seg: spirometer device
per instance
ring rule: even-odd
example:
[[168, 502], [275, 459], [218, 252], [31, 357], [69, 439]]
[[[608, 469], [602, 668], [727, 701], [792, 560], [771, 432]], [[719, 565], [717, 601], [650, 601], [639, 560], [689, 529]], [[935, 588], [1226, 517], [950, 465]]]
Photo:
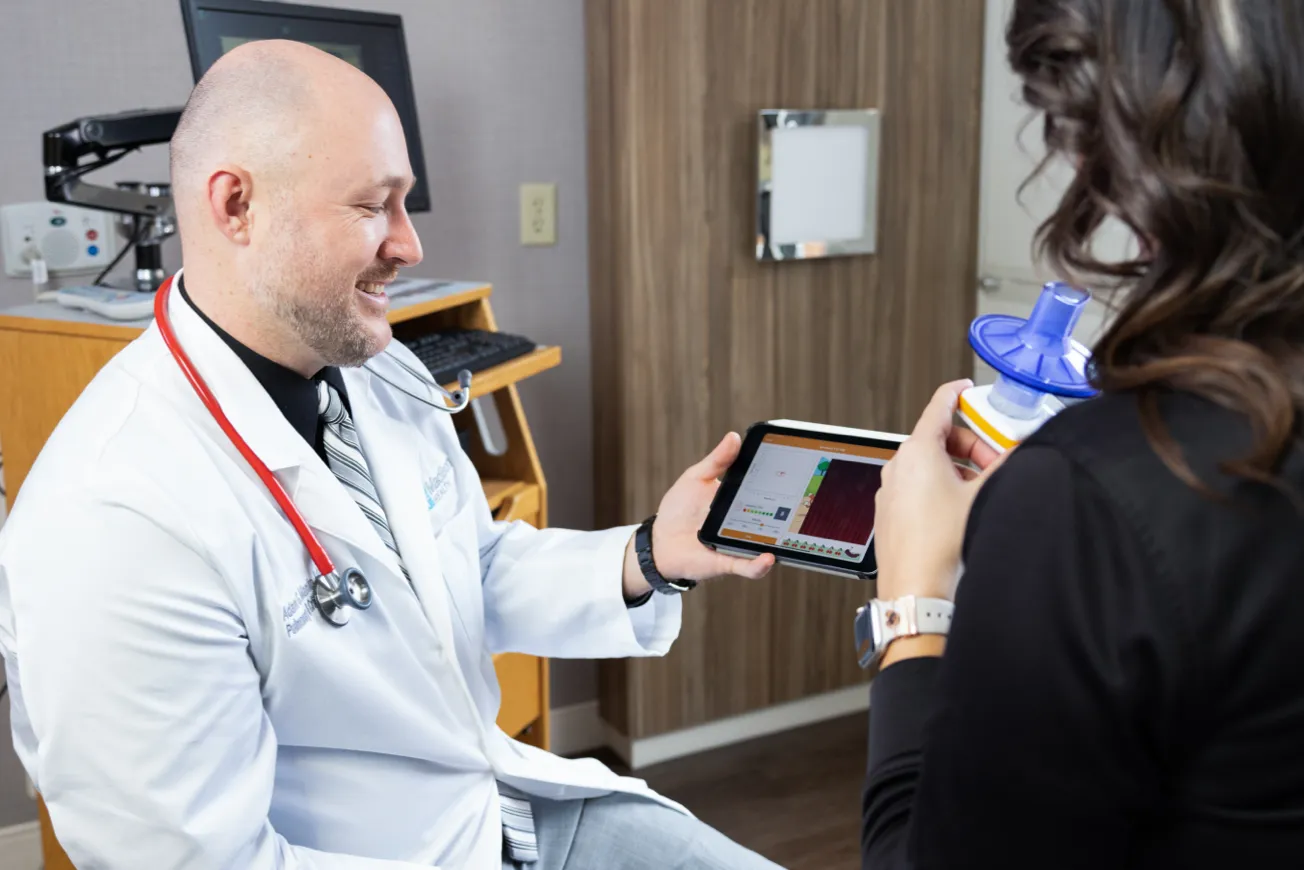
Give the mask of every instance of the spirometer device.
[[1045, 284], [1029, 318], [995, 314], [977, 317], [970, 326], [969, 341], [975, 352], [998, 373], [994, 384], [970, 387], [961, 394], [958, 413], [967, 425], [996, 450], [1002, 453], [1016, 446], [1069, 404], [1094, 396], [1097, 391], [1089, 382], [1090, 351], [1071, 335], [1091, 297], [1087, 291], [1059, 281]]

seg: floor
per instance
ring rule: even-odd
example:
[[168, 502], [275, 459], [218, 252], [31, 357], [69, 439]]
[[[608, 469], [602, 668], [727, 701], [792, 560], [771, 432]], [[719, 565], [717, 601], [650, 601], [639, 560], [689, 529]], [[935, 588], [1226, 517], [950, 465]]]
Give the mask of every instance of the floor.
[[[858, 714], [647, 768], [636, 772], [656, 790], [688, 807], [694, 814], [727, 835], [790, 870], [859, 870], [860, 793], [865, 770], [866, 714]], [[629, 772], [611, 755], [601, 759], [621, 773]]]

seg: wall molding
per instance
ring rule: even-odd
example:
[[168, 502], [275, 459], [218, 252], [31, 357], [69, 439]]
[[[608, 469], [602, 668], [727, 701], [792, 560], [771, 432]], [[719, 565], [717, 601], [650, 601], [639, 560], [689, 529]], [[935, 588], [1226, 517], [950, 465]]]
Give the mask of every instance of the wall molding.
[[555, 708], [551, 712], [551, 752], [561, 756], [574, 756], [601, 748], [610, 748], [633, 770], [706, 751], [868, 710], [869, 691], [866, 683], [758, 710], [673, 732], [632, 740], [620, 733], [601, 718], [597, 700]]
[[854, 686], [762, 709], [668, 733], [632, 740], [603, 722], [607, 743], [633, 771], [652, 765], [671, 760], [867, 710], [869, 706], [868, 684]]
[[41, 849], [41, 840], [39, 822], [34, 821], [0, 829], [0, 870], [40, 870], [43, 860]]

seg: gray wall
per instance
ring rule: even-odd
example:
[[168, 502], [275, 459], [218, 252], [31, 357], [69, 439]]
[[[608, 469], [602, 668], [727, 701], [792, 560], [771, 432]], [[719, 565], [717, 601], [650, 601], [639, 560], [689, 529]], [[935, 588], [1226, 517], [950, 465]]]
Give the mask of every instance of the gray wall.
[[[563, 347], [563, 367], [525, 383], [520, 390], [550, 486], [552, 523], [588, 529], [592, 521], [591, 426], [587, 274], [584, 48], [582, 0], [316, 0], [324, 4], [398, 13], [404, 17], [434, 211], [413, 218], [425, 247], [425, 262], [411, 274], [490, 281], [495, 285], [494, 304], [500, 328]], [[40, 132], [81, 115], [183, 104], [192, 82], [178, 2], [171, 0], [0, 0], [0, 203], [41, 200]], [[519, 247], [518, 185], [530, 181], [558, 183], [558, 246], [550, 248]], [[7, 702], [0, 702], [0, 827], [35, 818], [34, 805], [26, 799], [21, 770], [10, 749]], [[596, 671], [591, 662], [561, 662], [553, 667], [553, 706], [562, 706], [596, 697]], [[129, 178], [166, 179], [166, 147], [156, 146], [92, 177], [106, 183]], [[0, 275], [0, 308], [29, 300], [30, 285]], [[173, 243], [166, 265], [175, 270], [179, 251]]]

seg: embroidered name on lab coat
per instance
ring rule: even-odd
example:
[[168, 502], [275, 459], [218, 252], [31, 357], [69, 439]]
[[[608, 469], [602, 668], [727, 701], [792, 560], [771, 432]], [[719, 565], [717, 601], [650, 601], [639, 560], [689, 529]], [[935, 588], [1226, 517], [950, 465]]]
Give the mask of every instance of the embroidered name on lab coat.
[[454, 468], [450, 459], [445, 459], [444, 463], [436, 474], [426, 479], [422, 485], [425, 493], [428, 511], [433, 509], [452, 487], [453, 480], [452, 473]]
[[283, 606], [283, 617], [287, 636], [292, 637], [308, 623], [312, 616], [314, 608], [310, 601], [313, 590], [313, 581], [309, 579], [296, 589], [294, 598]]

